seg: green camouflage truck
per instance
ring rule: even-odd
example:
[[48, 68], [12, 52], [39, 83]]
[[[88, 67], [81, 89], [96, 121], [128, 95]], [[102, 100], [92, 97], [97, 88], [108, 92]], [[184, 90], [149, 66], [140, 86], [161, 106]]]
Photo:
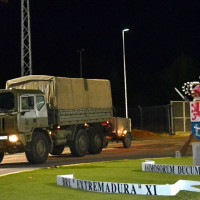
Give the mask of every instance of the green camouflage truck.
[[97, 154], [101, 152], [103, 147], [107, 144], [109, 140], [123, 141], [124, 147], [128, 148], [131, 144], [131, 123], [130, 119], [126, 119], [113, 116], [112, 100], [110, 83], [108, 80], [94, 79], [72, 78], [38, 75], [31, 75], [6, 81], [6, 89], [0, 90], [0, 162], [2, 161], [5, 153], [14, 153], [25, 152], [28, 161], [34, 164], [43, 163], [47, 160], [49, 153], [53, 155], [61, 155], [66, 145], [69, 146], [72, 156], [84, 156], [88, 153], [93, 154]]

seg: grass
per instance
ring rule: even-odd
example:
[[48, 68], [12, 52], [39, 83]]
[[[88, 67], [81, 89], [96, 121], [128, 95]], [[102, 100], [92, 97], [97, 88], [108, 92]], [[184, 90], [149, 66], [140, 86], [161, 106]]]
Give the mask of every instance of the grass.
[[[138, 200], [143, 199], [148, 199], [152, 200], [157, 199], [165, 200], [170, 199], [185, 199], [196, 200], [200, 199], [200, 193], [184, 191], [179, 192], [176, 196], [168, 197], [142, 196], [138, 195], [118, 194], [111, 194], [88, 192], [64, 187], [56, 185], [56, 175], [74, 174], [75, 178], [87, 180], [102, 181], [125, 183], [141, 183], [168, 184], [166, 183], [173, 184], [179, 179], [190, 180], [200, 180], [200, 176], [188, 175], [174, 175], [157, 173], [147, 172], [141, 172], [141, 163], [145, 159], [139, 159], [137, 160], [127, 160], [121, 161], [103, 162], [77, 165], [55, 168], [47, 168], [0, 177], [0, 200], [30, 200], [34, 199], [53, 200], [57, 199], [60, 200], [64, 199], [81, 200], [86, 200], [90, 199], [95, 200], [109, 200], [134, 199]], [[156, 164], [165, 164], [188, 165], [192, 165], [192, 157], [187, 157], [185, 158], [174, 158], [152, 159], [156, 161]]]

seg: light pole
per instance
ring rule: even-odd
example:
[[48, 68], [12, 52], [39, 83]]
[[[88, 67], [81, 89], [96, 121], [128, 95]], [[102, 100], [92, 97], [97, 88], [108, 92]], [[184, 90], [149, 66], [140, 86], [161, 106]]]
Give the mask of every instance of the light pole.
[[125, 94], [125, 106], [126, 114], [126, 118], [128, 118], [128, 112], [127, 97], [127, 90], [126, 75], [126, 68], [125, 53], [125, 45], [124, 32], [126, 32], [130, 30], [128, 29], [123, 29], [122, 32], [123, 47], [123, 54], [124, 68], [124, 80]]
[[78, 50], [76, 51], [80, 53], [80, 78], [82, 78], [82, 53], [86, 50], [82, 49], [80, 50]]

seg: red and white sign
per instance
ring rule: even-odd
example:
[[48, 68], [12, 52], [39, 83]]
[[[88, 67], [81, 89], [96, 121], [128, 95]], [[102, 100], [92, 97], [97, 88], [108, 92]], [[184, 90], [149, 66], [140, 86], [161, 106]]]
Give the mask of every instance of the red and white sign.
[[194, 102], [190, 102], [190, 110], [191, 122], [200, 122], [200, 102], [198, 101], [192, 101]]

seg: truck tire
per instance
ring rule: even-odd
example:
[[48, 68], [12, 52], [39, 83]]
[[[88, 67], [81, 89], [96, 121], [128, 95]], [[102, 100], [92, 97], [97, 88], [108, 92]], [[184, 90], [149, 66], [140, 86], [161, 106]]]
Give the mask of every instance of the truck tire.
[[93, 127], [91, 128], [90, 128], [88, 132], [89, 134], [89, 145], [88, 152], [91, 154], [98, 154], [102, 151], [103, 145], [103, 136], [100, 130], [100, 126], [99, 128], [95, 128]]
[[0, 163], [1, 163], [4, 157], [4, 152], [1, 152], [0, 155]]
[[57, 146], [53, 146], [53, 151], [49, 154], [54, 155], [61, 155], [65, 147], [65, 145], [61, 145]]
[[31, 150], [25, 151], [27, 159], [31, 164], [38, 164], [45, 163], [48, 157], [49, 152], [50, 148], [49, 141], [48, 143], [48, 139], [43, 133], [37, 132], [36, 132], [32, 140], [31, 145]]
[[77, 157], [81, 157], [86, 155], [88, 151], [88, 147], [89, 143], [88, 135], [86, 131], [87, 130], [81, 129], [75, 134], [74, 140], [71, 141], [69, 145], [72, 155]]
[[131, 134], [130, 133], [126, 133], [128, 134], [124, 137], [123, 142], [124, 149], [125, 148], [130, 148], [131, 146], [131, 139], [132, 141]]

